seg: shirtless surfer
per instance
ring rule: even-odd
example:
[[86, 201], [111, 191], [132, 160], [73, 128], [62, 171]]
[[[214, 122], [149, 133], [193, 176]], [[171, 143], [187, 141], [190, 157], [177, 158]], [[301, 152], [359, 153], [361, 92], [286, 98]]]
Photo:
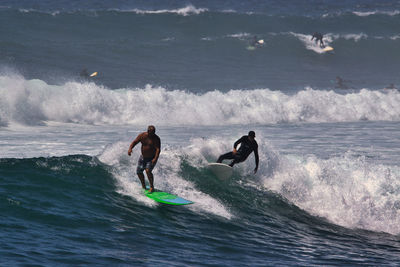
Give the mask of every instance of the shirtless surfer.
[[161, 142], [159, 137], [155, 133], [155, 127], [151, 125], [147, 128], [147, 132], [144, 132], [138, 135], [134, 141], [131, 144], [128, 150], [128, 155], [131, 156], [132, 150], [139, 142], [142, 144], [141, 150], [141, 154], [138, 161], [137, 168], [136, 172], [141, 182], [143, 189], [145, 189], [145, 178], [143, 172], [145, 169], [150, 185], [149, 193], [152, 193], [154, 190], [154, 183], [153, 185], [154, 178], [152, 172], [152, 170], [156, 164], [161, 150]]

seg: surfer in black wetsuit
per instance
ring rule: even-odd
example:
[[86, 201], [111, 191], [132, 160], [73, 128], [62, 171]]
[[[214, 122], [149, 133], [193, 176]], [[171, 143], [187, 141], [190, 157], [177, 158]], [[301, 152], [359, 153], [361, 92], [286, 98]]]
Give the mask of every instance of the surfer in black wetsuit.
[[[256, 173], [258, 169], [259, 162], [258, 149], [258, 145], [255, 139], [255, 133], [254, 131], [250, 131], [247, 136], [243, 136], [238, 140], [234, 143], [234, 147], [233, 151], [222, 155], [218, 158], [217, 162], [220, 163], [225, 159], [233, 159], [229, 166], [233, 167], [235, 163], [236, 164], [245, 161], [249, 155], [253, 152], [254, 152], [256, 166], [254, 170], [254, 173]], [[239, 144], [241, 144], [238, 150], [236, 150], [236, 149]]]
[[325, 45], [323, 41], [323, 35], [321, 33], [317, 32], [315, 32], [312, 36], [311, 40], [313, 40], [315, 37], [315, 42], [317, 45], [319, 40], [320, 43], [320, 47], [323, 48], [325, 47]]
[[80, 77], [84, 79], [86, 79], [90, 78], [90, 76], [86, 68], [84, 69], [80, 72]]
[[257, 36], [254, 36], [252, 41], [250, 42], [250, 46], [252, 46], [257, 47], [259, 44]]

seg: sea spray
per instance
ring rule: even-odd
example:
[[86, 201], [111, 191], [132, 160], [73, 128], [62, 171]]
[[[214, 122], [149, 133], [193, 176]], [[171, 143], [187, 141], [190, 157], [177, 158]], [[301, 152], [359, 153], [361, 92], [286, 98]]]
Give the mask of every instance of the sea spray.
[[302, 157], [280, 156], [280, 160], [272, 176], [264, 176], [263, 183], [268, 190], [274, 190], [304, 210], [316, 216], [324, 217], [333, 223], [349, 228], [357, 228], [375, 231], [380, 231], [395, 234], [400, 233], [400, 204], [399, 200], [400, 192], [400, 169], [395, 166], [387, 166], [366, 161], [364, 157], [354, 157], [350, 153], [324, 160], [311, 156]]
[[[193, 183], [184, 179], [181, 174], [183, 161], [185, 160], [185, 152], [188, 149], [172, 147], [168, 145], [164, 145], [156, 166], [153, 171], [155, 179], [155, 187], [160, 190], [175, 194], [196, 203], [188, 207], [194, 211], [207, 214], [209, 213], [231, 219], [233, 216], [226, 207], [216, 199], [204, 192], [199, 191]], [[98, 157], [100, 161], [108, 165], [112, 174], [116, 180], [119, 187], [119, 193], [132, 197], [139, 201], [151, 206], [155, 206], [155, 203], [144, 196], [138, 179], [136, 173], [136, 164], [140, 151], [139, 147], [135, 149], [131, 157], [128, 157], [127, 152], [128, 143], [118, 142], [108, 146]]]
[[111, 90], [92, 83], [69, 82], [63, 85], [50, 85], [40, 80], [26, 80], [19, 76], [0, 76], [0, 121], [2, 125], [12, 122], [28, 125], [39, 125], [46, 121], [63, 122], [70, 122], [82, 124], [121, 124], [144, 125], [148, 124], [167, 125], [224, 125], [247, 124], [263, 124], [309, 122], [313, 123], [324, 122], [342, 122], [366, 120], [377, 121], [400, 121], [400, 93], [396, 90], [377, 91], [365, 89], [343, 93], [307, 88], [291, 94], [265, 89], [243, 90], [231, 90], [225, 93], [216, 90], [201, 94], [196, 94], [179, 90], [168, 90], [162, 87], [154, 87], [149, 85], [144, 88]]

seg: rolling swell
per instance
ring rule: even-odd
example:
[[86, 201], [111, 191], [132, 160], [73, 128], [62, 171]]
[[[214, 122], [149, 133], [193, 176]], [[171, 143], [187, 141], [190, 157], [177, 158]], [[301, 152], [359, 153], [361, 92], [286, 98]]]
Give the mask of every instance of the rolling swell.
[[[312, 12], [303, 16], [297, 14], [273, 12], [251, 12], [199, 6], [178, 6], [174, 9], [128, 8], [118, 10], [106, 8], [94, 9], [66, 9], [46, 11], [31, 9], [0, 9], [2, 23], [14, 26], [2, 29], [2, 55], [0, 65], [12, 68], [28, 79], [39, 79], [54, 84], [61, 84], [78, 78], [82, 68], [100, 72], [95, 81], [112, 89], [131, 87], [143, 88], [147, 84], [173, 89], [187, 90], [195, 93], [216, 90], [226, 91], [233, 89], [273, 88], [277, 90], [292, 91], [309, 86], [321, 88], [333, 88], [332, 80], [339, 75], [352, 82], [348, 87], [379, 89], [391, 83], [398, 84], [397, 66], [393, 56], [397, 54], [399, 35], [397, 30], [400, 14], [379, 9], [370, 13], [354, 10], [335, 12]], [[321, 30], [326, 36], [329, 44], [335, 48], [335, 54], [322, 54], [311, 49], [311, 33]], [[252, 52], [245, 49], [255, 34], [266, 41], [264, 46]]]
[[[142, 264], [149, 263], [175, 265], [198, 263], [197, 257], [183, 259], [170, 252], [177, 249], [193, 255], [193, 249], [206, 256], [210, 251], [216, 251], [232, 257], [224, 260], [233, 264], [244, 263], [262, 264], [261, 260], [253, 256], [263, 252], [271, 245], [270, 254], [274, 254], [275, 249], [268, 236], [283, 228], [277, 224], [281, 216], [273, 211], [281, 208], [285, 210], [290, 206], [272, 194], [256, 194], [258, 205], [254, 205], [254, 192], [245, 190], [244, 193], [225, 185], [217, 185], [218, 191], [213, 191], [214, 185], [209, 185], [201, 180], [211, 181], [210, 173], [197, 172], [200, 176], [198, 181], [200, 186], [234, 210], [243, 210], [236, 215], [244, 218], [240, 222], [221, 219], [186, 208], [178, 209], [161, 206], [144, 206], [130, 197], [125, 197], [116, 193], [114, 185], [109, 173], [91, 157], [83, 156], [69, 156], [60, 158], [12, 159], [3, 159], [0, 165], [1, 171], [3, 228], [12, 231], [13, 235], [9, 236], [5, 230], [2, 234], [2, 240], [7, 246], [1, 248], [2, 256], [1, 262], [5, 264], [9, 258], [12, 263], [17, 257], [20, 264], [35, 262], [39, 264], [94, 264], [98, 263], [123, 264]], [[267, 229], [260, 227], [260, 222], [268, 212]], [[276, 250], [275, 261], [282, 261], [279, 255], [281, 247]], [[120, 255], [121, 249], [130, 250], [128, 254]], [[155, 241], [158, 245], [157, 250], [153, 250]], [[21, 241], [25, 242], [23, 248], [19, 245]], [[41, 250], [42, 245], [47, 247], [46, 251]], [[240, 253], [246, 248], [246, 256]], [[162, 258], [156, 257], [160, 253], [164, 254]], [[80, 250], [83, 245], [87, 251]], [[284, 256], [287, 260], [293, 256]], [[273, 210], [267, 209], [275, 205]], [[237, 244], [233, 248], [231, 242]]]
[[[2, 159], [0, 164], [2, 191], [1, 195], [3, 220], [2, 221], [3, 235], [2, 240], [7, 246], [2, 249], [2, 262], [7, 263], [8, 258], [12, 264], [16, 258], [20, 264], [35, 262], [37, 264], [63, 263], [70, 264], [86, 264], [104, 260], [118, 264], [119, 260], [101, 255], [97, 258], [91, 258], [92, 253], [81, 251], [80, 245], [85, 244], [89, 249], [110, 242], [110, 235], [105, 231], [101, 236], [98, 233], [110, 228], [112, 224], [112, 216], [108, 216], [106, 211], [111, 211], [117, 208], [112, 184], [105, 170], [96, 163], [92, 157], [76, 155], [56, 158], [10, 159]], [[8, 231], [12, 232], [12, 235], [7, 235]], [[48, 248], [43, 250], [42, 246]]]
[[[268, 257], [269, 262], [276, 263], [299, 261], [322, 263], [327, 259], [315, 257], [315, 247], [324, 247], [329, 244], [329, 255], [333, 257], [346, 254], [343, 264], [364, 263], [365, 259], [351, 256], [370, 249], [368, 242], [377, 242], [380, 234], [368, 233], [362, 230], [353, 230], [332, 224], [323, 217], [312, 215], [301, 207], [311, 208], [297, 198], [304, 189], [304, 175], [295, 168], [286, 168], [286, 158], [271, 151], [267, 144], [263, 144], [260, 156], [263, 161], [269, 156], [268, 167], [262, 167], [258, 178], [248, 174], [246, 170], [251, 169], [253, 162], [246, 162], [237, 167], [231, 181], [218, 181], [204, 166], [204, 160], [211, 160], [229, 146], [226, 141], [215, 147], [216, 139], [194, 140], [189, 147], [180, 148], [166, 146], [155, 171], [157, 187], [195, 201], [193, 205], [178, 208], [158, 205], [143, 196], [133, 170], [134, 166], [125, 154], [126, 144], [116, 143], [106, 148], [104, 152], [96, 158], [80, 155], [46, 158], [12, 159], [2, 159], [0, 163], [1, 201], [1, 211], [5, 218], [2, 222], [2, 228], [13, 232], [12, 237], [3, 230], [2, 239], [5, 245], [1, 249], [3, 262], [19, 258], [19, 263], [64, 264], [156, 264], [178, 266], [198, 263], [200, 255], [205, 260], [215, 261], [215, 251], [224, 257], [223, 261], [232, 264], [264, 265], [263, 258]], [[385, 251], [392, 246], [390, 236], [385, 235], [385, 244], [380, 244], [367, 261], [389, 261], [394, 257]], [[305, 166], [311, 173], [310, 179], [320, 180], [312, 176], [317, 168], [313, 164], [333, 172], [328, 163], [318, 162], [308, 162]], [[193, 256], [184, 259], [172, 252], [177, 249]], [[288, 172], [299, 180], [288, 180], [284, 172]], [[45, 252], [41, 251], [40, 246], [47, 246]], [[280, 182], [286, 190], [279, 190]], [[17, 248], [18, 257], [12, 252]], [[121, 249], [130, 253], [121, 254]], [[23, 240], [23, 248], [18, 243]], [[156, 242], [158, 250], [153, 250]], [[266, 186], [275, 190], [271, 192]], [[372, 240], [365, 241], [366, 236]]]
[[[44, 224], [61, 223], [65, 225], [71, 224], [77, 227], [81, 224], [91, 224], [85, 211], [89, 212], [91, 218], [94, 214], [89, 211], [99, 205], [96, 201], [101, 200], [102, 204], [106, 203], [107, 195], [112, 189], [112, 183], [107, 180], [107, 172], [91, 157], [77, 155], [73, 156], [46, 158], [18, 159], [1, 159], [3, 187], [7, 192], [6, 198], [17, 207], [21, 209], [19, 213], [24, 219], [33, 218]], [[97, 195], [102, 195], [97, 200], [93, 197]], [[65, 209], [69, 211], [64, 213]]]
[[[193, 225], [192, 216], [187, 216], [185, 210], [175, 211], [175, 216], [183, 217], [180, 221], [174, 222], [170, 208], [148, 208], [130, 198], [116, 193], [116, 186], [108, 168], [92, 157], [76, 155], [54, 158], [2, 159], [0, 165], [1, 173], [0, 180], [2, 185], [0, 206], [3, 217], [1, 225], [3, 229], [2, 235], [3, 245], [0, 249], [2, 263], [37, 264], [143, 264], [147, 263], [162, 264], [169, 262], [181, 264], [182, 260], [168, 252], [171, 244], [175, 244], [174, 249], [189, 250], [194, 246], [190, 244], [196, 241], [187, 236], [182, 236], [179, 230], [188, 229], [189, 225]], [[155, 242], [161, 247], [158, 251], [151, 252]], [[160, 253], [170, 254], [162, 259], [156, 256]], [[121, 249], [130, 253], [121, 254]]]
[[[206, 254], [210, 251], [218, 251], [232, 256], [231, 263], [245, 262], [262, 263], [250, 256], [262, 252], [260, 246], [265, 247], [267, 243], [255, 234], [263, 232], [262, 227], [250, 235], [246, 234], [248, 228], [256, 225], [249, 220], [239, 223], [226, 220], [185, 208], [177, 209], [164, 206], [146, 206], [131, 197], [126, 197], [115, 192], [117, 186], [109, 174], [110, 169], [91, 157], [77, 155], [56, 158], [2, 159], [0, 164], [2, 189], [1, 198], [1, 210], [3, 215], [2, 226], [5, 230], [2, 234], [3, 244], [8, 244], [0, 249], [2, 254], [1, 263], [13, 263], [17, 262], [21, 264], [35, 262], [39, 264], [94, 264], [98, 263], [123, 264], [140, 264], [149, 263], [174, 265], [191, 264], [198, 262], [196, 257], [183, 259], [173, 253], [171, 248], [192, 253], [194, 249], [199, 250], [199, 243], [203, 244], [199, 253]], [[215, 196], [235, 210], [245, 207], [240, 201], [232, 199], [229, 195], [234, 192], [229, 189], [221, 196], [215, 191]], [[238, 255], [240, 248], [249, 250], [249, 258]], [[120, 255], [121, 249], [130, 250], [128, 254]], [[204, 189], [212, 191], [212, 187], [203, 183]], [[211, 180], [208, 174], [203, 173], [201, 178]], [[264, 214], [259, 212], [251, 217], [258, 218]], [[159, 245], [156, 251], [152, 249], [155, 242]], [[240, 195], [239, 190], [235, 189], [235, 196]], [[12, 232], [12, 236], [7, 234], [6, 228]], [[249, 194], [245, 203], [250, 204]], [[46, 251], [41, 250], [42, 245], [47, 247]], [[235, 242], [237, 246], [231, 247], [231, 242]], [[162, 258], [156, 257], [160, 253], [164, 254]], [[23, 241], [24, 247], [18, 244]]]
[[[0, 9], [3, 20], [19, 21], [16, 28], [23, 30], [21, 26], [30, 21], [35, 32], [36, 27], [46, 27], [41, 30], [45, 36], [59, 33], [60, 27], [69, 38], [74, 33], [89, 32], [94, 36], [102, 32], [97, 29], [102, 28], [108, 34], [110, 29], [117, 30], [111, 34], [117, 36], [129, 33], [133, 34], [137, 37], [155, 36], [161, 32], [151, 32], [144, 30], [148, 27], [155, 29], [161, 25], [167, 32], [175, 32], [182, 27], [192, 30], [196, 25], [200, 33], [209, 31], [217, 33], [226, 30], [252, 30], [263, 29], [267, 32], [280, 32], [295, 31], [313, 33], [310, 24], [319, 24], [318, 28], [325, 29], [324, 32], [332, 31], [337, 32], [355, 32], [362, 31], [368, 34], [384, 35], [390, 32], [396, 32], [396, 26], [400, 17], [400, 10], [360, 12], [356, 11], [348, 11], [320, 13], [318, 15], [306, 12], [302, 14], [282, 14], [271, 12], [240, 12], [233, 10], [214, 10], [189, 5], [181, 8], [160, 10], [142, 10], [137, 8], [129, 9], [88, 9], [66, 10], [50, 10], [52, 11], [29, 9]], [[71, 27], [61, 26], [67, 24], [71, 25]], [[143, 28], [142, 23], [149, 26]], [[73, 27], [79, 24], [80, 28]], [[48, 26], [50, 22], [54, 26]], [[383, 28], [380, 24], [386, 25]]]

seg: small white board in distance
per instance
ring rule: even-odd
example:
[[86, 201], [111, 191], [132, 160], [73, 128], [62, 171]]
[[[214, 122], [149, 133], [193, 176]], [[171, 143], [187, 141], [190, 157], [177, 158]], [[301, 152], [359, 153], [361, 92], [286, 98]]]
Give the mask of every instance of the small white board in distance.
[[325, 46], [327, 47], [323, 48], [323, 51], [326, 52], [333, 51], [334, 49], [334, 48], [330, 46]]
[[210, 163], [209, 162], [208, 167], [219, 179], [224, 180], [225, 180], [231, 177], [233, 172], [233, 168], [230, 166], [226, 164], [220, 163]]

